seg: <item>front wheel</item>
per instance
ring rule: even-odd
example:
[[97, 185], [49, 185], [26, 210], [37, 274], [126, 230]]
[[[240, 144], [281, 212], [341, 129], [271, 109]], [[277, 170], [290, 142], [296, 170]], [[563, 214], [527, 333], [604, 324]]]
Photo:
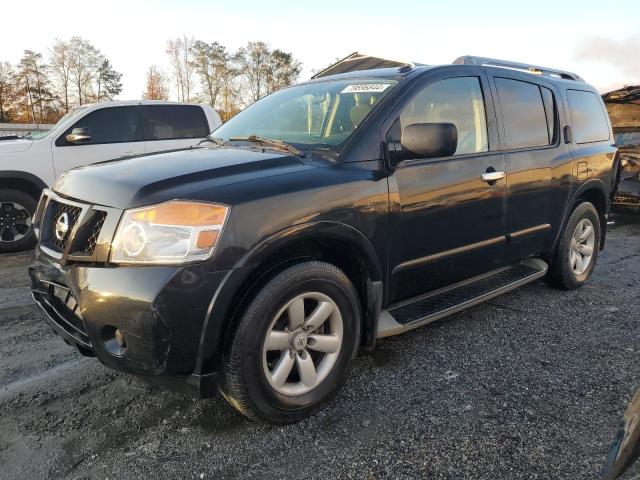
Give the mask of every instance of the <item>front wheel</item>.
[[289, 267], [266, 283], [249, 304], [229, 340], [225, 351], [221, 392], [231, 405], [249, 418], [260, 421], [282, 424], [295, 422], [315, 413], [326, 400], [332, 397], [344, 381], [349, 366], [358, 349], [360, 334], [360, 310], [357, 293], [348, 277], [338, 268], [325, 262], [309, 261]]
[[32, 224], [32, 218], [35, 212], [37, 205], [37, 200], [28, 194], [18, 190], [8, 189], [4, 190], [0, 190], [0, 253], [15, 252], [30, 249], [35, 245], [36, 239]]
[[601, 237], [601, 225], [599, 215], [592, 203], [586, 201], [579, 204], [572, 213], [562, 233], [558, 247], [547, 276], [547, 281], [555, 287], [568, 290], [579, 288], [589, 279], [595, 267], [598, 255]]

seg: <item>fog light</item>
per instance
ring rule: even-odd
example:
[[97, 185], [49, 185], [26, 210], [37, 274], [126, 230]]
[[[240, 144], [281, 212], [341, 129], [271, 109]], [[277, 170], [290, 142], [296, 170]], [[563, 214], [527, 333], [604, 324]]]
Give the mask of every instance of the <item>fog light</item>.
[[115, 356], [122, 356], [126, 351], [126, 340], [121, 330], [111, 325], [107, 325], [102, 328], [101, 335], [104, 347], [111, 354]]

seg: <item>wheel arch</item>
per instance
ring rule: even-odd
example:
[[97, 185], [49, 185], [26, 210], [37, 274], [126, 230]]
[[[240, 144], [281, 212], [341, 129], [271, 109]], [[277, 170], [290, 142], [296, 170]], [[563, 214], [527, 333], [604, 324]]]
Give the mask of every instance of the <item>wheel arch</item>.
[[587, 201], [593, 204], [599, 214], [601, 231], [600, 250], [604, 248], [605, 242], [607, 221], [610, 205], [610, 197], [608, 193], [608, 188], [604, 182], [600, 180], [593, 179], [588, 181], [583, 184], [576, 190], [567, 204], [568, 208], [566, 209], [561, 226], [555, 239], [552, 252], [555, 254], [561, 236], [571, 215], [577, 206], [583, 201]]
[[15, 171], [0, 171], [0, 189], [14, 189], [24, 191], [33, 197], [37, 201], [43, 191], [47, 186], [45, 182], [42, 179], [35, 175], [27, 172]]
[[[377, 322], [383, 299], [382, 267], [372, 244], [362, 233], [350, 226], [333, 222], [314, 222], [292, 227], [274, 234], [258, 244], [241, 258], [229, 274], [227, 284], [233, 292], [229, 295], [216, 295], [212, 301], [203, 329], [197, 372], [204, 374], [213, 372], [219, 364], [227, 336], [232, 330], [238, 318], [256, 291], [272, 277], [292, 264], [307, 259], [319, 260], [334, 264], [350, 278], [358, 294], [363, 315], [361, 347], [367, 349], [374, 346]], [[208, 321], [215, 316], [221, 321]]]

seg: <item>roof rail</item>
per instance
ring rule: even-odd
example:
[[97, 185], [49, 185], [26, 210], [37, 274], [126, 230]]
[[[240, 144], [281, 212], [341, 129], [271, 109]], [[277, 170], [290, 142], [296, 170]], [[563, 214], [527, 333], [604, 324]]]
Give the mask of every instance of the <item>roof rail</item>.
[[469, 56], [461, 56], [454, 61], [453, 64], [466, 65], [472, 65], [491, 66], [527, 72], [533, 74], [581, 82], [585, 81], [578, 75], [570, 72], [533, 65], [529, 64], [483, 57]]

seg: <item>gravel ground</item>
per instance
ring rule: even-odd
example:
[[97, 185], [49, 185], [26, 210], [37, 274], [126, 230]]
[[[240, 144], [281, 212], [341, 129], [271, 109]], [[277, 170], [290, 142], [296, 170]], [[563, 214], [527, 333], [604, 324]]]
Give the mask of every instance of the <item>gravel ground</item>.
[[[380, 342], [374, 353], [359, 357], [342, 392], [316, 416], [290, 427], [256, 426], [234, 412], [221, 398], [199, 401], [144, 385], [130, 376], [109, 370], [93, 359], [82, 358], [49, 330], [28, 295], [26, 270], [30, 255], [0, 256], [0, 478], [360, 478], [364, 479], [401, 478], [493, 479], [498, 478], [597, 478], [611, 438], [640, 380], [640, 213], [617, 214], [591, 283], [576, 292], [559, 292], [537, 282], [418, 330]], [[640, 478], [637, 468], [625, 478]]]

